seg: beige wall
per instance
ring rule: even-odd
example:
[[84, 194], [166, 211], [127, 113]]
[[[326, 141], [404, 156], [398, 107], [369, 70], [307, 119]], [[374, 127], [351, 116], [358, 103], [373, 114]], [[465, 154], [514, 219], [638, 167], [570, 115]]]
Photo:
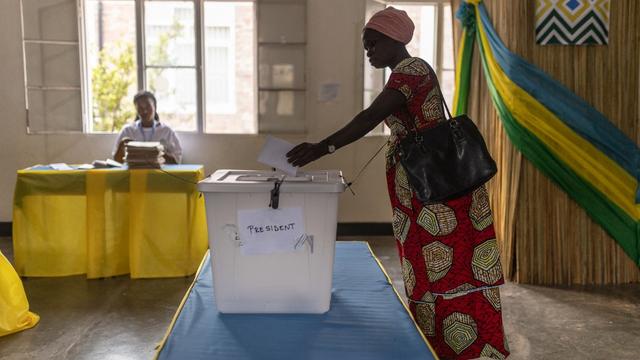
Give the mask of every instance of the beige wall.
[[[364, 0], [308, 0], [307, 92], [306, 115], [308, 132], [306, 140], [317, 141], [342, 126], [356, 113], [361, 102], [361, 59], [360, 30], [363, 24]], [[3, 171], [0, 175], [0, 203], [0, 222], [11, 221], [13, 192], [17, 170], [32, 165], [58, 162], [83, 163], [108, 157], [115, 135], [27, 135], [25, 127], [25, 105], [20, 24], [19, 0], [0, 0], [0, 123], [1, 164]], [[257, 169], [265, 167], [254, 161], [265, 137], [261, 135], [231, 135], [187, 134], [178, 134], [183, 142], [186, 162], [204, 164], [207, 173], [223, 168]], [[384, 162], [382, 154], [365, 172], [362, 179], [355, 187], [356, 197], [347, 192], [341, 196], [339, 222], [389, 222], [391, 217], [384, 176]], [[310, 166], [315, 169], [341, 169], [347, 177], [355, 175], [356, 171], [377, 149], [384, 139], [375, 137], [363, 139]], [[320, 84], [328, 81], [339, 82], [341, 86], [339, 98], [330, 104], [316, 101]], [[282, 136], [293, 142], [305, 140], [305, 136]]]

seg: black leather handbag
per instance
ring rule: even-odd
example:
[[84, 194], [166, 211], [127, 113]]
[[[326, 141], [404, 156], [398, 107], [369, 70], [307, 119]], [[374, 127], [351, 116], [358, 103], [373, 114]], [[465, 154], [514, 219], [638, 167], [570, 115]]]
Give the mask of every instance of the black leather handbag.
[[496, 174], [497, 170], [496, 164], [490, 155], [483, 138], [473, 121], [465, 115], [452, 118], [443, 96], [440, 92], [443, 103], [448, 115], [449, 119], [433, 127], [419, 132], [412, 120], [413, 129], [400, 143], [399, 159], [406, 172], [409, 182], [418, 199], [425, 204], [441, 202], [457, 198], [470, 192], [484, 184]]

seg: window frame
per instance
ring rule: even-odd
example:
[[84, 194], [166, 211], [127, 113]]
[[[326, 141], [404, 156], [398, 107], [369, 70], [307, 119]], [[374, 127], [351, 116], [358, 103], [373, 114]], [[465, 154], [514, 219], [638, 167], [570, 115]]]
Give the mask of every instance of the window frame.
[[[206, 49], [204, 15], [205, 3], [223, 2], [228, 3], [252, 3], [254, 19], [257, 19], [258, 0], [130, 0], [134, 2], [136, 27], [135, 25], [136, 41], [135, 47], [136, 55], [136, 67], [137, 89], [144, 89], [148, 87], [147, 70], [152, 68], [171, 69], [195, 69], [196, 89], [196, 110], [195, 115], [196, 129], [192, 131], [177, 130], [186, 133], [209, 134], [206, 130], [206, 108], [207, 104], [206, 93], [206, 67], [205, 56]], [[189, 3], [193, 4], [194, 14], [194, 32], [195, 60], [194, 65], [169, 65], [147, 64], [146, 47], [146, 40], [145, 5], [147, 1], [151, 3], [157, 3], [173, 1]], [[89, 83], [85, 37], [86, 25], [84, 10], [86, 0], [77, 0], [79, 16], [78, 16], [80, 35], [81, 69], [83, 85], [81, 92], [82, 99], [83, 133], [98, 134], [113, 134], [110, 132], [99, 132], [93, 131], [92, 95]], [[228, 114], [236, 108], [235, 99], [236, 80], [231, 79], [229, 89], [230, 94], [228, 106], [224, 106], [222, 110], [215, 114]], [[233, 59], [235, 49], [233, 27], [229, 41], [229, 59]], [[254, 49], [258, 49], [256, 42], [258, 27], [257, 22], [254, 21], [253, 37]], [[257, 50], [254, 50], [254, 71], [257, 77], [257, 67], [258, 63]], [[258, 88], [254, 85], [255, 99], [258, 95]], [[229, 68], [233, 68], [233, 62], [229, 61]], [[254, 121], [259, 116], [256, 112]], [[240, 133], [244, 134], [255, 134], [253, 133]]]
[[[206, 57], [210, 48], [227, 48], [227, 65], [224, 71], [229, 76], [229, 80], [227, 92], [229, 97], [225, 102], [217, 103], [216, 106], [218, 110], [212, 114], [221, 115], [233, 113], [236, 111], [236, 78], [230, 75], [235, 73], [234, 60], [235, 50], [235, 32], [231, 30], [235, 27], [235, 18], [230, 25], [229, 37], [224, 41], [217, 41], [211, 46], [206, 46], [213, 44], [204, 42], [204, 56]], [[204, 29], [206, 37], [206, 26]], [[206, 72], [205, 74], [205, 82], [206, 80]]]
[[[85, 65], [84, 30], [84, 2], [81, 0], [74, 0], [77, 21], [76, 25], [78, 32], [77, 39], [73, 40], [63, 39], [54, 39], [28, 38], [26, 35], [27, 24], [25, 20], [25, 0], [19, 0], [20, 20], [21, 51], [23, 63], [23, 72], [25, 107], [25, 130], [28, 135], [69, 134], [80, 134], [88, 132], [85, 111], [86, 111], [84, 95], [86, 90], [86, 74], [81, 70], [78, 85], [31, 85], [29, 80], [30, 76], [27, 54], [27, 49], [28, 45], [43, 45], [69, 47], [78, 47], [78, 63], [81, 69], [84, 69]], [[49, 130], [33, 129], [30, 112], [32, 102], [34, 102], [29, 95], [29, 91], [41, 91], [43, 94], [48, 91], [69, 92], [79, 92], [80, 96], [80, 104], [81, 128], [75, 129], [57, 130], [59, 129]]]

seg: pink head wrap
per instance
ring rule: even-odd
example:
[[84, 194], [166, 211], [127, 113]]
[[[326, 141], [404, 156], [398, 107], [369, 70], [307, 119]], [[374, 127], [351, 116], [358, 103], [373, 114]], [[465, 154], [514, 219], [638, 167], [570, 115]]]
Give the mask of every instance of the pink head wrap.
[[406, 45], [411, 41], [415, 27], [414, 24], [405, 11], [396, 9], [393, 7], [389, 7], [374, 14], [365, 26], [365, 29], [369, 28], [377, 31], [389, 37]]

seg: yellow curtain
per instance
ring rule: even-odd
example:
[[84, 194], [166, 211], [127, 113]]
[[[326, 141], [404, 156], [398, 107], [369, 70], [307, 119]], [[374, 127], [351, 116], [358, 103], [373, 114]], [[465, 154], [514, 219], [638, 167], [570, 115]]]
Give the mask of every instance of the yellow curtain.
[[33, 327], [39, 322], [39, 316], [29, 311], [29, 306], [20, 277], [17, 274], [12, 266], [0, 251], [0, 337]]

